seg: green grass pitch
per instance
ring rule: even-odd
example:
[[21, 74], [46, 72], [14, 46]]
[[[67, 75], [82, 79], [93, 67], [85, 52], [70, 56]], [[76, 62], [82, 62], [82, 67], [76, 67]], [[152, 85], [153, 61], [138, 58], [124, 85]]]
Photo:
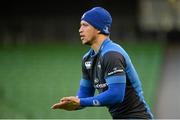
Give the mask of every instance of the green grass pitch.
[[[51, 105], [59, 101], [60, 98], [66, 96], [76, 95], [76, 92], [79, 86], [79, 80], [81, 76], [81, 60], [83, 55], [88, 49], [88, 47], [80, 45], [67, 43], [57, 44], [45, 44], [29, 45], [14, 47], [0, 48], [0, 118], [64, 118], [62, 119], [69, 118], [77, 119], [82, 118], [96, 118], [107, 119], [111, 118], [106, 108], [104, 107], [90, 107], [83, 110], [69, 112], [61, 110], [54, 110], [50, 109]], [[163, 52], [163, 45], [160, 43], [144, 43], [140, 44], [132, 43], [122, 43], [122, 46], [126, 49], [130, 56], [136, 68], [142, 83], [144, 91], [145, 97], [151, 108], [153, 109], [153, 104], [155, 97], [156, 87], [159, 79], [159, 75]]]

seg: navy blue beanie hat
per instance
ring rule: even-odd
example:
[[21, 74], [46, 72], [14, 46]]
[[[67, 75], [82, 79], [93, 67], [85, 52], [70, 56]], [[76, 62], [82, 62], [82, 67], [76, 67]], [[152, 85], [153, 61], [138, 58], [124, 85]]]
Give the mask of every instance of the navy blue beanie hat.
[[112, 18], [109, 12], [103, 8], [101, 7], [95, 7], [90, 10], [86, 12], [85, 12], [81, 18], [81, 20], [83, 20], [87, 22], [100, 31], [101, 31], [102, 34], [106, 34], [106, 35], [110, 34], [110, 29], [112, 22]]

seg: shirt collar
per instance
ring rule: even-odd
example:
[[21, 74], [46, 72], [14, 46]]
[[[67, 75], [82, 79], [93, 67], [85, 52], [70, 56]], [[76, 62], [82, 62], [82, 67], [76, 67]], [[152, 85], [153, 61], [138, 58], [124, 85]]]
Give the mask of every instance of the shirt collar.
[[103, 49], [105, 45], [111, 41], [109, 38], [106, 38], [101, 45], [99, 50], [97, 51], [99, 52]]
[[91, 48], [90, 51], [90, 56], [93, 57], [94, 57], [98, 54], [99, 54], [106, 44], [110, 42], [111, 40], [108, 38], [106, 38], [101, 45], [97, 53]]

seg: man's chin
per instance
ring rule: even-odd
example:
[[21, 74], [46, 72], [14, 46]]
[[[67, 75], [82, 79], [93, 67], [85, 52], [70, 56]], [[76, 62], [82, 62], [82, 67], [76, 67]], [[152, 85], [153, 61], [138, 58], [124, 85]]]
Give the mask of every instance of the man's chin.
[[82, 41], [82, 44], [85, 45], [91, 45], [90, 42], [84, 41]]

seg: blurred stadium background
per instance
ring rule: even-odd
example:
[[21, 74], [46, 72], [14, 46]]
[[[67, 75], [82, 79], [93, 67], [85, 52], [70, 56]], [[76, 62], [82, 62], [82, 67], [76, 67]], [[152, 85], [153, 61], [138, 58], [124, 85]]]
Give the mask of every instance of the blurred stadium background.
[[179, 70], [180, 66], [180, 46], [179, 42], [180, 36], [180, 0], [123, 0], [119, 1], [101, 0], [81, 0], [77, 1], [73, 0], [49, 1], [17, 1], [4, 1], [0, 6], [0, 12], [1, 16], [0, 21], [0, 118], [21, 118], [28, 119], [32, 118], [41, 119], [43, 118], [76, 119], [84, 118], [107, 119], [111, 118], [106, 108], [102, 107], [87, 108], [83, 110], [69, 112], [61, 110], [55, 110], [50, 109], [51, 105], [57, 102], [61, 97], [75, 95], [79, 85], [79, 81], [81, 74], [81, 60], [83, 55], [90, 47], [81, 45], [78, 32], [81, 15], [87, 10], [95, 6], [101, 6], [109, 10], [113, 18], [113, 22], [111, 35], [111, 39], [124, 47], [129, 54], [139, 74], [144, 92], [145, 97], [153, 112], [155, 118], [171, 119], [180, 118], [180, 97], [178, 94], [180, 82]]

